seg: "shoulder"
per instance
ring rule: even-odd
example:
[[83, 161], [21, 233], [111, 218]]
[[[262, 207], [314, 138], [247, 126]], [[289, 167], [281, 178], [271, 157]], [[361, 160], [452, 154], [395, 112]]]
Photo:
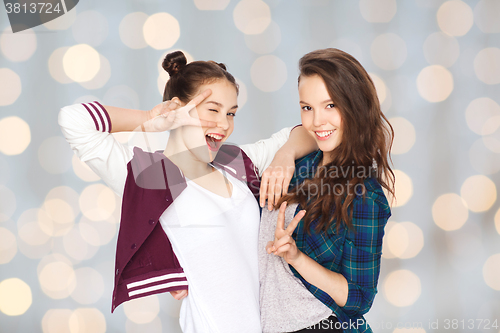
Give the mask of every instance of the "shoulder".
[[364, 196], [358, 194], [354, 200], [358, 205], [363, 205], [376, 208], [382, 213], [387, 215], [388, 218], [391, 214], [390, 206], [380, 183], [375, 178], [371, 177], [364, 180], [363, 185]]

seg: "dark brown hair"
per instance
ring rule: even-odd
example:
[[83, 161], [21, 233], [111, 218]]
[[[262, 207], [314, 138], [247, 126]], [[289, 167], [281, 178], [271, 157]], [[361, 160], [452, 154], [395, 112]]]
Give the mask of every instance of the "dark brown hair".
[[182, 51], [176, 51], [166, 55], [161, 67], [171, 76], [166, 84], [163, 97], [163, 101], [169, 100], [175, 97], [179, 98], [183, 103], [187, 103], [193, 98], [198, 91], [201, 85], [208, 84], [220, 79], [225, 79], [233, 85], [238, 93], [238, 86], [233, 76], [226, 70], [226, 66], [221, 63], [217, 63], [213, 61], [195, 61], [187, 64], [187, 59]]
[[[364, 180], [369, 177], [375, 177], [382, 187], [394, 196], [394, 174], [389, 165], [394, 130], [381, 110], [375, 87], [369, 75], [358, 61], [347, 53], [337, 49], [330, 48], [311, 52], [302, 57], [299, 62], [299, 84], [301, 77], [317, 76], [321, 77], [331, 98], [340, 114], [342, 122], [342, 136], [340, 144], [331, 152], [323, 152], [331, 155], [332, 161], [318, 170], [313, 178], [305, 181], [279, 201], [278, 208], [284, 200], [290, 203], [297, 202], [307, 211], [304, 219], [306, 231], [310, 232], [312, 222], [319, 219], [315, 225], [316, 232], [328, 229], [335, 220], [337, 230], [343, 222], [347, 227], [352, 228], [352, 219], [353, 200], [360, 191], [346, 190], [355, 188], [358, 183], [363, 189], [363, 198], [365, 193]], [[332, 190], [330, 195], [319, 194], [311, 199], [309, 191], [313, 185], [315, 189], [322, 188], [327, 183]], [[359, 170], [370, 170], [370, 172], [327, 172], [334, 170], [352, 170], [352, 168]]]

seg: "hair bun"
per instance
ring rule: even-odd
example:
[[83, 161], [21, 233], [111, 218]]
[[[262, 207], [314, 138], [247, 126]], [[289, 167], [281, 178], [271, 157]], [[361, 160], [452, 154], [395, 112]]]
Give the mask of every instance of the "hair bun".
[[223, 69], [223, 70], [227, 71], [227, 69], [225, 65], [226, 64], [220, 63], [218, 63], [214, 61], [211, 60], [207, 62], [212, 63]]
[[162, 66], [165, 71], [170, 75], [170, 77], [174, 76], [181, 70], [185, 67], [187, 63], [187, 59], [183, 52], [181, 51], [176, 51], [166, 55], [165, 59], [163, 61]]

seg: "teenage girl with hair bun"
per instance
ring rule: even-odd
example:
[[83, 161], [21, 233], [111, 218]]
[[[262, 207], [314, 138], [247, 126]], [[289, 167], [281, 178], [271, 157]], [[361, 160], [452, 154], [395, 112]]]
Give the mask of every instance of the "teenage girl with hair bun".
[[[258, 252], [259, 206], [256, 200], [259, 196], [259, 175], [270, 165], [276, 153], [275, 163], [293, 166], [294, 159], [315, 150], [316, 145], [301, 127], [283, 129], [269, 139], [241, 147], [223, 144], [232, 133], [237, 109], [238, 86], [224, 65], [205, 61], [196, 61], [188, 64], [183, 53], [178, 51], [167, 55], [162, 65], [171, 77], [166, 85], [162, 104], [147, 112], [103, 106], [98, 101], [63, 107], [59, 115], [59, 123], [67, 140], [79, 158], [86, 163], [117, 193], [123, 196], [120, 227], [117, 244], [112, 311], [121, 303], [133, 299], [170, 291], [178, 299], [185, 297], [181, 307], [180, 322], [183, 332], [261, 332], [259, 305]], [[171, 131], [164, 151], [148, 152], [119, 143], [110, 133], [135, 130], [146, 132]]]

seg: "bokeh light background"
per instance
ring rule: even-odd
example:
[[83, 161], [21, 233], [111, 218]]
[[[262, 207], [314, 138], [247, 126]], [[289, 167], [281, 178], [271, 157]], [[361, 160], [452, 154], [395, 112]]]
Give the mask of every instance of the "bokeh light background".
[[[378, 295], [367, 317], [375, 332], [430, 332], [429, 323], [439, 320], [439, 331], [444, 330], [445, 320], [465, 320], [466, 328], [457, 331], [500, 332], [492, 324], [500, 325], [500, 204], [498, 199], [500, 162], [500, 0], [461, 1], [423, 0], [295, 0], [163, 0], [94, 1], [82, 0], [71, 12], [49, 23], [12, 35], [4, 9], [0, 11], [0, 332], [86, 333], [115, 332], [179, 332], [178, 319], [180, 304], [167, 293], [126, 303], [110, 314], [114, 258], [121, 200], [72, 154], [57, 125], [57, 113], [62, 106], [96, 99], [104, 104], [147, 110], [160, 102], [167, 75], [159, 65], [167, 52], [181, 48], [192, 59], [223, 61], [241, 84], [240, 107], [231, 142], [248, 143], [268, 136], [273, 132], [300, 122], [297, 89], [298, 58], [315, 48], [336, 47], [351, 53], [363, 64], [375, 82], [383, 110], [394, 127], [396, 136], [392, 151], [397, 181], [393, 215], [387, 226]], [[128, 133], [116, 135], [121, 142], [133, 141]], [[490, 320], [489, 330], [478, 326], [480, 320]], [[422, 329], [398, 329], [421, 323]]]

